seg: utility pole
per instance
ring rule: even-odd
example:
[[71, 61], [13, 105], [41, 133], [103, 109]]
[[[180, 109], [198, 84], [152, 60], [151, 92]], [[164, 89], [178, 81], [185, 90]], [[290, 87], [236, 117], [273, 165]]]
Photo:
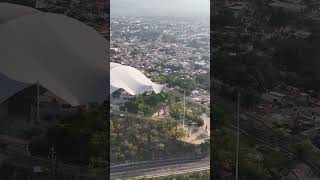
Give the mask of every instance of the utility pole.
[[240, 92], [238, 92], [238, 98], [237, 113], [237, 145], [236, 150], [237, 148], [236, 153], [236, 180], [238, 180], [238, 176], [239, 160], [239, 130], [240, 126], [239, 128], [240, 124], [240, 111], [239, 113], [240, 109]]
[[37, 84], [37, 107], [36, 118], [37, 122], [40, 122], [40, 116], [39, 111], [40, 107], [39, 109], [40, 104], [39, 106], [40, 102], [40, 84], [38, 79]]
[[183, 120], [183, 129], [185, 126], [185, 113], [186, 109], [185, 104], [185, 89], [184, 92], [184, 107]]

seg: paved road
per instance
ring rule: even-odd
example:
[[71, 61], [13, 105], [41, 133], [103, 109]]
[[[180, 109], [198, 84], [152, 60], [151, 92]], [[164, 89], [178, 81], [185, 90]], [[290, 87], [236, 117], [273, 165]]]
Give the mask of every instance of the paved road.
[[118, 179], [138, 177], [157, 177], [166, 176], [196, 172], [208, 170], [210, 169], [210, 157], [190, 157], [188, 158], [184, 158], [153, 161], [144, 162], [136, 164], [120, 165], [111, 167], [111, 179]]
[[[155, 177], [159, 177], [166, 176], [196, 172], [208, 170], [210, 169], [210, 157], [191, 157], [175, 159], [160, 160], [154, 161], [150, 161], [138, 163], [125, 164], [112, 166], [110, 170], [111, 174], [110, 175], [111, 179], [118, 179], [138, 177], [149, 177], [147, 178]], [[134, 118], [153, 119], [149, 117], [139, 117], [139, 115], [121, 112], [122, 111], [112, 111], [112, 115], [127, 117]]]
[[[261, 122], [259, 123], [264, 125], [255, 130], [257, 131], [251, 131], [254, 129], [245, 129], [247, 133], [251, 134], [257, 140], [262, 143], [272, 147], [275, 147], [284, 152], [288, 153], [293, 157], [298, 158], [296, 155], [293, 144], [298, 145], [296, 144], [302, 143], [304, 139], [298, 136], [293, 136], [281, 131], [277, 130], [276, 129], [272, 124], [265, 120], [261, 117], [257, 115], [244, 110], [242, 112], [253, 122]], [[316, 174], [320, 173], [320, 165], [316, 158], [315, 157], [319, 157], [320, 154], [317, 152], [313, 152], [312, 155], [314, 156], [313, 158], [303, 159], [298, 159], [303, 162], [311, 168], [315, 174]], [[246, 121], [246, 118], [241, 120]]]

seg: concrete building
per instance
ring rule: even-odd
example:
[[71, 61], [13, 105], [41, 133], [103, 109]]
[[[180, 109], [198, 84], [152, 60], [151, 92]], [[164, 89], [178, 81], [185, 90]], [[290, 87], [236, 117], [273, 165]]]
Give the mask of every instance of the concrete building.
[[85, 107], [90, 103], [103, 103], [107, 98], [107, 81], [108, 77], [106, 56], [108, 58], [109, 48], [109, 43], [95, 30], [76, 20], [63, 15], [51, 13], [44, 13], [38, 10], [18, 5], [6, 3], [0, 3], [0, 49], [2, 49], [0, 56], [0, 106], [1, 116], [22, 116], [28, 120], [34, 119], [35, 115], [39, 112], [41, 119], [60, 114], [67, 109], [69, 111]]

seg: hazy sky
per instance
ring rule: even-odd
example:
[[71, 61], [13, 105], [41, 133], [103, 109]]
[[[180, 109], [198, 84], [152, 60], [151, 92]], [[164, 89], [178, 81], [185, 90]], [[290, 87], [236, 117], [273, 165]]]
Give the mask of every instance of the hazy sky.
[[110, 0], [110, 7], [111, 15], [120, 15], [141, 16], [143, 15], [148, 16], [209, 16], [210, 12], [210, 0]]

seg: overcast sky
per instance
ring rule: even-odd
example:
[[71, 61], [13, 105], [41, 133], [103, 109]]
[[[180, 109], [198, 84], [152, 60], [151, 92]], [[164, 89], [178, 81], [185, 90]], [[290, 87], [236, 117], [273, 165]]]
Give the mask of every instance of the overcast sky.
[[143, 16], [141, 15], [148, 16], [182, 16], [180, 17], [189, 16], [209, 16], [210, 12], [210, 0], [111, 0], [110, 6], [111, 16], [116, 15]]

